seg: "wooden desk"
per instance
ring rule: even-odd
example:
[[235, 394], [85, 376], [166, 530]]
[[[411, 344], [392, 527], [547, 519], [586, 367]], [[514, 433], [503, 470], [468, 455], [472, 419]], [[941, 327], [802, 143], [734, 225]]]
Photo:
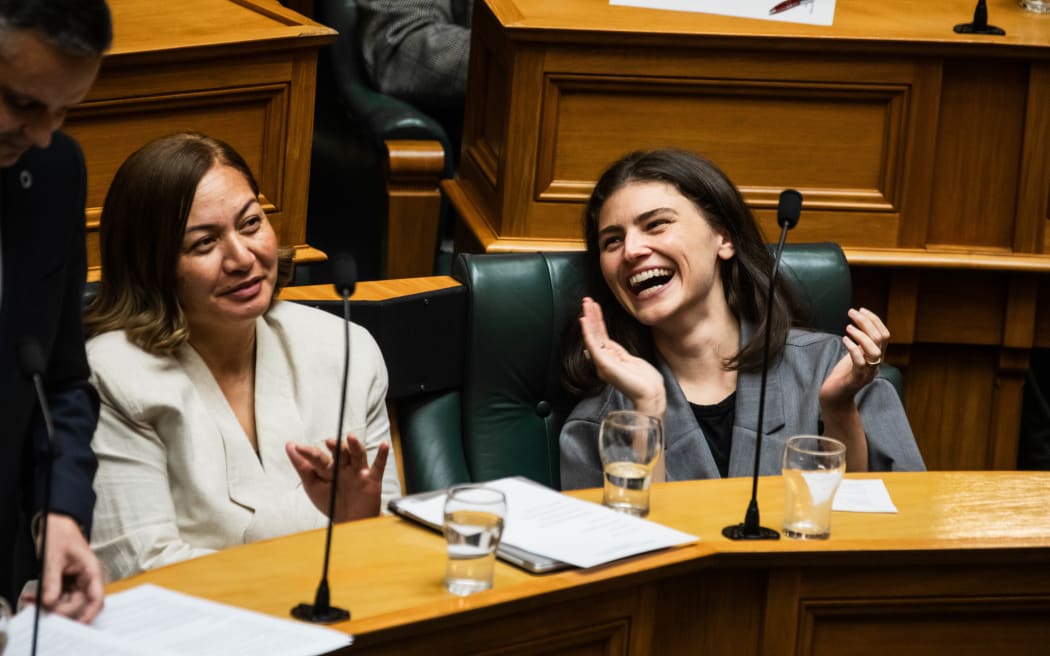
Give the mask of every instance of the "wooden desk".
[[[699, 543], [630, 559], [604, 567], [536, 576], [497, 562], [494, 590], [464, 599], [443, 591], [445, 550], [442, 536], [397, 518], [385, 517], [338, 526], [334, 534], [331, 581], [333, 603], [350, 608], [352, 619], [336, 627], [356, 635], [350, 654], [726, 654], [1044, 654], [1050, 636], [1050, 473], [943, 473], [882, 475], [900, 512], [894, 515], [835, 513], [830, 541], [731, 543], [720, 536], [721, 527], [741, 520], [751, 488], [747, 479], [659, 484], [652, 491], [652, 519], [701, 536]], [[110, 584], [109, 592], [148, 582], [285, 618], [298, 601], [311, 600], [318, 580], [324, 533], [316, 531], [237, 548]], [[760, 500], [765, 525], [779, 527], [782, 510], [782, 479], [773, 477], [760, 480]], [[600, 500], [600, 490], [577, 493], [590, 500]]]
[[304, 243], [315, 89], [317, 48], [335, 39], [335, 32], [281, 6], [276, 0], [190, 0], [166, 3], [153, 0], [109, 0], [114, 22], [114, 46], [105, 56], [99, 78], [87, 98], [70, 112], [66, 128], [83, 146], [88, 172], [87, 212], [89, 280], [99, 277], [98, 222], [103, 201], [117, 168], [132, 152], [151, 139], [182, 130], [193, 129], [227, 141], [241, 153], [258, 178], [266, 212], [275, 225], [281, 245], [296, 246], [299, 261], [323, 259], [324, 255]]
[[855, 302], [883, 315], [894, 337], [888, 359], [905, 372], [907, 410], [927, 464], [936, 469], [1015, 468], [1022, 386], [1032, 346], [1050, 347], [1050, 52], [1050, 18], [1023, 11], [1014, 0], [988, 0], [989, 21], [1006, 29], [1006, 37], [958, 35], [951, 28], [972, 18], [975, 1], [838, 0], [833, 27], [813, 26], [609, 5], [608, 0], [478, 0], [474, 22], [460, 177], [443, 185], [462, 221], [461, 249], [495, 251], [581, 249], [580, 222], [585, 202], [602, 168], [630, 150], [673, 145], [708, 154], [737, 182], [769, 238], [779, 233], [774, 218], [779, 191], [795, 187], [806, 196], [802, 220], [789, 237], [794, 241], [836, 241], [842, 245], [854, 271]]

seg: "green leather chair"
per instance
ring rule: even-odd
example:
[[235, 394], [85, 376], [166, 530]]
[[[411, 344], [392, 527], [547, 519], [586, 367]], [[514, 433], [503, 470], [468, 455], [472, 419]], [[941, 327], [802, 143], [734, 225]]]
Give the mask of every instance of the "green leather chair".
[[[562, 335], [571, 318], [578, 316], [583, 289], [583, 252], [544, 253], [480, 255], [460, 254], [453, 264], [453, 276], [461, 282], [468, 301], [461, 306], [465, 321], [459, 334], [446, 325], [446, 348], [462, 362], [461, 380], [444, 389], [434, 389], [422, 394], [406, 394], [401, 390], [418, 387], [415, 382], [406, 386], [398, 382], [400, 365], [391, 364], [391, 387], [398, 418], [406, 490], [410, 493], [446, 487], [456, 483], [522, 475], [555, 488], [560, 488], [558, 435], [573, 402], [559, 386]], [[851, 297], [851, 275], [843, 253], [836, 244], [788, 244], [783, 255], [781, 271], [810, 312], [810, 323], [821, 330], [843, 333]], [[445, 361], [440, 367], [446, 387], [455, 378], [447, 369], [456, 365]], [[397, 348], [383, 345], [382, 326], [372, 327], [386, 355]], [[899, 372], [887, 366], [882, 372], [900, 388]], [[428, 328], [416, 325], [415, 340], [427, 339]], [[419, 357], [413, 356], [410, 361], [418, 367]]]

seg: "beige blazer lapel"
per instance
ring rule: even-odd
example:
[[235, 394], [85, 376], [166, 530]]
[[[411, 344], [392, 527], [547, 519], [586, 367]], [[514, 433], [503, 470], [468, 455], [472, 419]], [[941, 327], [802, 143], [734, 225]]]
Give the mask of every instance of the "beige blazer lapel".
[[201, 401], [207, 410], [222, 440], [224, 455], [224, 463], [201, 463], [202, 467], [214, 468], [216, 476], [225, 476], [229, 500], [250, 510], [256, 510], [259, 500], [252, 495], [252, 483], [261, 472], [261, 465], [247, 437], [226, 400], [217, 382], [201, 356], [187, 342], [178, 349], [176, 356], [190, 379]]
[[[284, 451], [285, 441], [303, 441], [305, 429], [295, 401], [293, 374], [280, 343], [263, 319], [256, 321], [256, 341], [255, 410], [259, 454], [255, 452], [214, 377], [199, 354], [188, 344], [180, 347], [177, 356], [194, 385], [222, 439], [225, 462], [213, 464], [217, 468], [224, 468], [229, 500], [255, 512], [253, 523], [270, 524], [274, 518], [281, 525], [280, 516], [294, 509], [299, 510], [300, 504], [290, 501], [288, 495], [302, 486]], [[296, 496], [306, 496], [299, 489]]]
[[256, 321], [255, 417], [259, 449], [260, 474], [248, 492], [256, 502], [254, 519], [246, 531], [246, 540], [253, 541], [291, 532], [301, 527], [303, 517], [314, 517], [314, 526], [321, 526], [326, 517], [316, 509], [305, 492], [300, 478], [288, 459], [285, 449], [287, 441], [306, 442], [316, 440], [317, 436], [307, 434], [306, 424], [300, 412], [300, 401], [297, 392], [302, 386], [289, 359], [289, 350], [264, 317]]
[[314, 436], [306, 435], [306, 425], [302, 418], [296, 398], [296, 373], [288, 359], [288, 354], [278, 336], [262, 318], [256, 324], [256, 344], [255, 415], [261, 462], [263, 468], [271, 473], [289, 471], [299, 480], [288, 460], [284, 446], [286, 442], [311, 440]]

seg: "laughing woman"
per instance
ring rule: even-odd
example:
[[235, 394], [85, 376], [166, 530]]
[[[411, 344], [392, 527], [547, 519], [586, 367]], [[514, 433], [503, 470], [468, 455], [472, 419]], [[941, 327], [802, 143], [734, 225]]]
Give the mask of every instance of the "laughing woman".
[[[753, 467], [764, 319], [772, 259], [753, 217], [734, 185], [712, 162], [684, 151], [661, 150], [631, 154], [614, 164], [599, 178], [584, 216], [590, 296], [583, 300], [579, 339], [572, 344], [566, 358], [566, 383], [584, 398], [571, 413], [560, 436], [562, 486], [567, 489], [603, 485], [597, 435], [602, 418], [611, 410], [632, 408], [664, 419], [666, 452], [655, 479], [678, 480], [750, 475]], [[895, 388], [876, 374], [890, 336], [880, 318], [866, 309], [851, 309], [845, 337], [792, 328], [797, 313], [788, 289], [779, 283], [775, 291], [761, 473], [779, 474], [782, 445], [790, 435], [822, 432], [847, 444], [847, 470], [922, 470], [924, 466]]]
[[[99, 459], [93, 545], [112, 579], [248, 542], [324, 525], [332, 477], [333, 423], [339, 408], [342, 371], [344, 321], [321, 311], [274, 300], [282, 279], [290, 270], [290, 259], [278, 250], [275, 232], [258, 202], [258, 185], [244, 160], [227, 144], [193, 132], [155, 140], [130, 156], [117, 173], [105, 201], [101, 221], [102, 284], [87, 313], [88, 357], [102, 401], [100, 422], [92, 445]], [[377, 515], [387, 500], [401, 493], [395, 466], [386, 466], [391, 444], [385, 406], [387, 372], [375, 341], [363, 328], [353, 325], [350, 385], [347, 394], [348, 435], [340, 456], [340, 482], [333, 520], [342, 521]]]

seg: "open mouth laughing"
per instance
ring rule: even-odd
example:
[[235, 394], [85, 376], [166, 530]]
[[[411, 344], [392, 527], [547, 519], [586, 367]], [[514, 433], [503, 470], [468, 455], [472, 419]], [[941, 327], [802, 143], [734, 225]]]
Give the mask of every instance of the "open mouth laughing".
[[628, 285], [631, 292], [640, 296], [650, 291], [654, 291], [666, 285], [674, 277], [674, 272], [667, 268], [658, 267], [645, 270], [632, 275], [628, 279]]

